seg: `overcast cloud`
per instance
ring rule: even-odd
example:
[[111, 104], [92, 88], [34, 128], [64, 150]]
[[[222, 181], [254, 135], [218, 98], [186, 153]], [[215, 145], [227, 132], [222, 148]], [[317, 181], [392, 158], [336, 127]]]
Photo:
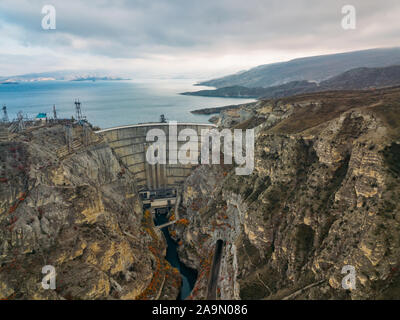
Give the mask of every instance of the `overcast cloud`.
[[[230, 73], [261, 64], [282, 61], [297, 57], [380, 47], [393, 47], [399, 45], [400, 25], [400, 0], [359, 0], [355, 1], [287, 0], [136, 0], [0, 0], [0, 76], [12, 75], [25, 73], [69, 69], [107, 69], [117, 72], [144, 77], [172, 76], [209, 77]], [[41, 8], [47, 4], [55, 5], [57, 15], [57, 30], [43, 30], [41, 26]], [[357, 10], [357, 30], [343, 30], [341, 26], [342, 16], [341, 9], [344, 4], [353, 4]]]

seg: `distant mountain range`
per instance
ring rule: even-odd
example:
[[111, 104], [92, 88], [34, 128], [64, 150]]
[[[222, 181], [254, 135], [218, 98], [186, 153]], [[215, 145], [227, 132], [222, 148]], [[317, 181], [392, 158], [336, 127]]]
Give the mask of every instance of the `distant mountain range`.
[[6, 76], [0, 77], [0, 83], [15, 83], [22, 82], [45, 81], [59, 80], [74, 81], [82, 81], [111, 80], [128, 80], [119, 76], [113, 75], [107, 72], [97, 71], [56, 71], [52, 72], [35, 73], [13, 76]]
[[400, 65], [378, 68], [359, 68], [353, 69], [319, 83], [307, 81], [293, 81], [282, 85], [265, 88], [249, 88], [240, 86], [236, 86], [221, 88], [214, 90], [203, 90], [195, 92], [187, 92], [182, 94], [187, 95], [222, 97], [253, 98], [278, 98], [301, 94], [321, 91], [340, 90], [355, 90], [375, 88], [380, 88], [394, 86], [400, 86]]
[[338, 75], [351, 69], [362, 67], [374, 68], [395, 65], [400, 65], [400, 48], [386, 48], [384, 49], [375, 49], [336, 54], [301, 58], [285, 62], [263, 65], [251, 69], [247, 71], [242, 71], [236, 74], [202, 82], [199, 85], [209, 86], [219, 88], [226, 87], [239, 86], [253, 88], [277, 86], [283, 84], [294, 81], [312, 81], [319, 82]]

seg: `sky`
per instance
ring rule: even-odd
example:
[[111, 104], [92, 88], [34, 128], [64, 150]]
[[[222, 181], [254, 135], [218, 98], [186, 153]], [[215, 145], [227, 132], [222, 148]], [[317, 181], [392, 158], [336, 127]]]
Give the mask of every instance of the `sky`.
[[[115, 74], [140, 78], [166, 78], [183, 77], [204, 79], [229, 74], [263, 64], [278, 62], [300, 57], [383, 47], [394, 47], [399, 45], [400, 26], [400, 0], [348, 0], [344, 1], [332, 0], [200, 0], [0, 0], [0, 76], [7, 76], [38, 72], [62, 70], [109, 70]], [[56, 10], [56, 30], [46, 30], [42, 29], [42, 9], [44, 5], [52, 5]], [[356, 8], [356, 29], [346, 30], [342, 28], [342, 7], [349, 4]]]

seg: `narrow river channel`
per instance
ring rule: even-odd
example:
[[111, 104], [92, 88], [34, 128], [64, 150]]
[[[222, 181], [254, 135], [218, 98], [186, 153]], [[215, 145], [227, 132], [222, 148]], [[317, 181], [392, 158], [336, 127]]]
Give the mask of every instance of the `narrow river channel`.
[[[182, 280], [182, 284], [178, 300], [183, 300], [190, 295], [196, 281], [197, 277], [197, 271], [186, 266], [179, 260], [177, 249], [178, 245], [171, 237], [168, 230], [168, 226], [162, 229], [167, 242], [167, 246], [166, 260], [174, 267], [178, 269], [181, 275]], [[156, 214], [155, 225], [160, 225], [164, 223], [168, 222], [167, 215], [161, 214]]]

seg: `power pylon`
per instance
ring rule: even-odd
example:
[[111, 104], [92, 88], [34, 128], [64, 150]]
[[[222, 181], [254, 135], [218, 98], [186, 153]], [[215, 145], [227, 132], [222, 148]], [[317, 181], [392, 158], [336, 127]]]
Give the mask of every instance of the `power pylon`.
[[2, 121], [5, 122], [9, 122], [8, 114], [7, 113], [7, 109], [6, 105], [3, 105], [2, 110], [3, 110], [3, 114]]
[[57, 106], [53, 105], [53, 114], [54, 120], [57, 120], [57, 114], [56, 107]]
[[78, 122], [85, 119], [86, 118], [82, 115], [81, 104], [79, 100], [80, 99], [76, 100], [75, 101], [75, 107], [76, 115], [76, 119]]
[[17, 115], [18, 126], [18, 130], [21, 132], [25, 129], [25, 125], [24, 121], [23, 112], [21, 111], [19, 111]]

